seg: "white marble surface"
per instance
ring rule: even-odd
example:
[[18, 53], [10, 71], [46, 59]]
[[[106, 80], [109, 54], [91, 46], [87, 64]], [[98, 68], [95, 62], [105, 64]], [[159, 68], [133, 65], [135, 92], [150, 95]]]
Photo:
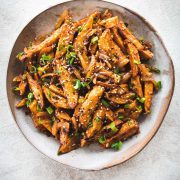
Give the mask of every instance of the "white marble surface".
[[150, 180], [158, 179], [167, 180], [176, 180], [180, 179], [180, 145], [179, 141], [180, 137], [180, 103], [179, 99], [180, 95], [180, 38], [180, 0], [138, 0], [134, 1], [130, 0], [111, 0], [111, 2], [118, 3], [134, 10], [150, 21], [160, 34], [173, 60], [176, 73], [176, 83], [174, 95], [170, 108], [159, 131], [154, 138], [142, 152], [130, 160], [122, 164], [112, 168], [96, 172], [95, 171], [89, 172], [73, 169], [64, 165], [62, 165], [46, 157], [40, 153], [29, 144], [22, 135], [16, 126], [9, 110], [6, 94], [6, 73], [9, 55], [14, 42], [16, 38], [26, 23], [43, 10], [62, 1], [58, 0], [25, 0], [0, 0], [0, 70], [1, 74], [0, 79], [0, 179], [11, 179], [16, 180], [27, 179], [64, 179], [85, 180], [114, 179], [139, 180], [143, 179]]

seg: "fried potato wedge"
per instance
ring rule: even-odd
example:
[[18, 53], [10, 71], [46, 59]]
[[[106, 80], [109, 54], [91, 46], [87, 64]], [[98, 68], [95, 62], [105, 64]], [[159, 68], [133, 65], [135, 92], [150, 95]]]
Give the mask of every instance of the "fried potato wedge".
[[137, 122], [138, 121], [136, 121], [132, 119], [123, 124], [119, 131], [112, 137], [106, 140], [104, 144], [102, 145], [105, 146], [107, 148], [111, 147], [111, 146], [114, 142], [121, 141], [125, 140], [129, 138], [135, 134], [137, 134], [139, 131], [139, 126]]
[[57, 108], [61, 108], [68, 109], [70, 108], [68, 104], [67, 99], [66, 99], [63, 97], [59, 95], [58, 95], [51, 91], [47, 88], [45, 86], [43, 87], [43, 91], [45, 95], [45, 96], [50, 103]]
[[129, 64], [129, 59], [124, 55], [120, 48], [116, 45], [112, 39], [111, 34], [109, 29], [106, 29], [101, 36], [98, 42], [99, 49], [104, 51], [108, 53], [108, 54], [112, 59], [116, 59], [115, 62], [116, 63], [117, 63], [120, 68], [124, 67], [128, 62]]
[[68, 103], [69, 107], [73, 109], [77, 104], [78, 99], [78, 95], [77, 91], [74, 87], [74, 79], [67, 69], [65, 67], [61, 66], [59, 67], [58, 65], [57, 70], [60, 70], [59, 80], [63, 88], [64, 94], [67, 98]]
[[153, 53], [150, 51], [145, 49], [144, 47], [136, 38], [129, 30], [126, 26], [121, 20], [118, 24], [118, 28], [123, 36], [135, 45], [138, 50], [139, 51], [141, 52], [144, 57], [144, 58], [149, 59], [151, 59], [153, 57]]
[[98, 108], [99, 109], [95, 111], [92, 121], [92, 126], [89, 126], [91, 127], [87, 129], [86, 134], [87, 138], [90, 138], [95, 135], [95, 133], [99, 132], [102, 127], [102, 121], [105, 116], [106, 109], [104, 108], [106, 107], [101, 106]]
[[35, 81], [29, 73], [26, 74], [29, 86], [34, 96], [41, 108], [41, 110], [44, 106], [44, 101], [42, 89], [41, 87], [36, 80]]
[[80, 112], [79, 121], [81, 124], [83, 128], [87, 129], [89, 121], [90, 121], [91, 117], [92, 114], [96, 107], [96, 106], [100, 99], [104, 91], [104, 88], [100, 86], [94, 86], [94, 87], [90, 92], [87, 98], [82, 105], [80, 109]]

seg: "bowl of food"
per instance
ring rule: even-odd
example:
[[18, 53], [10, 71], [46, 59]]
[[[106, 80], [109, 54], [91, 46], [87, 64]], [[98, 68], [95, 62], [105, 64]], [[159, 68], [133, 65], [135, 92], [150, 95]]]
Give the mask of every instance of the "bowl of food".
[[78, 0], [62, 3], [45, 10], [29, 22], [19, 35], [15, 43], [10, 56], [7, 74], [7, 93], [10, 106], [13, 116], [19, 128], [28, 141], [41, 152], [47, 156], [59, 162], [79, 169], [96, 170], [107, 168], [126, 161], [142, 150], [157, 132], [166, 114], [173, 94], [174, 84], [174, 71], [172, 61], [161, 39], [155, 30], [143, 17], [128, 9], [112, 3], [97, 0], [87, 1]]

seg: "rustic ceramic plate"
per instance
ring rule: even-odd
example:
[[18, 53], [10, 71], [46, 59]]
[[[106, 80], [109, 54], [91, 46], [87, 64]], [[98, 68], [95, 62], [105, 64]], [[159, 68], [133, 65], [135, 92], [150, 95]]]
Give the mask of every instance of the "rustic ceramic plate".
[[[102, 1], [94, 0], [88, 1], [78, 0], [64, 3], [51, 7], [34, 18], [23, 30], [18, 37], [11, 52], [7, 74], [7, 91], [10, 107], [16, 123], [21, 131], [31, 144], [32, 144], [41, 152], [47, 156], [59, 162], [76, 168], [90, 170], [98, 170], [110, 167], [123, 162], [129, 159], [143, 149], [155, 134], [160, 126], [167, 111], [172, 97], [174, 85], [174, 71], [172, 61], [161, 39], [153, 27], [142, 17], [136, 13], [128, 9], [118, 5]], [[96, 10], [104, 10], [108, 8], [111, 9], [115, 15], [118, 15], [120, 19], [122, 19], [129, 24], [130, 29], [134, 32], [137, 37], [143, 36], [153, 44], [154, 59], [151, 61], [152, 65], [160, 68], [161, 74], [154, 78], [162, 81], [163, 87], [161, 91], [154, 96], [152, 108], [152, 113], [140, 120], [140, 134], [137, 135], [125, 142], [121, 150], [116, 152], [112, 150], [106, 150], [102, 149], [96, 145], [92, 145], [88, 147], [75, 150], [69, 153], [59, 156], [56, 154], [59, 144], [60, 143], [51, 138], [39, 132], [35, 129], [29, 116], [26, 116], [24, 112], [15, 108], [17, 98], [12, 92], [12, 78], [20, 73], [22, 69], [22, 65], [15, 58], [18, 52], [22, 51], [25, 46], [38, 35], [51, 31], [57, 18], [57, 15], [61, 13], [65, 9], [70, 9], [74, 18], [76, 19], [80, 19], [84, 17], [88, 14]]]

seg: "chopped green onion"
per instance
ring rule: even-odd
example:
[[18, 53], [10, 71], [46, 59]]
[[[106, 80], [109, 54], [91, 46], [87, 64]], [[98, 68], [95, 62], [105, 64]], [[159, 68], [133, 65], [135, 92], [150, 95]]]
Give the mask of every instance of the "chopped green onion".
[[118, 131], [118, 127], [117, 129], [114, 122], [111, 122], [110, 125], [110, 127], [113, 132], [117, 132]]
[[37, 72], [37, 68], [35, 66], [31, 66], [31, 68], [30, 72], [32, 73], [36, 73]]
[[30, 92], [27, 97], [28, 99], [32, 99], [33, 98], [33, 94], [34, 93]]
[[134, 93], [132, 93], [130, 97], [131, 98], [133, 98], [137, 95]]
[[145, 98], [144, 97], [142, 98], [137, 97], [136, 99], [141, 103], [144, 103], [145, 102]]
[[37, 111], [40, 112], [41, 110], [40, 106], [37, 104]]
[[46, 109], [49, 115], [50, 114], [51, 115], [54, 111], [50, 105], [47, 109], [46, 107]]
[[96, 44], [98, 41], [98, 36], [96, 36], [92, 38], [91, 41], [92, 44]]
[[51, 98], [51, 94], [50, 90], [48, 90], [47, 94], [49, 98]]
[[80, 80], [76, 80], [76, 85], [75, 83], [74, 89], [79, 90], [81, 88], [81, 84]]
[[103, 101], [101, 101], [104, 106], [109, 107], [110, 106], [108, 102], [104, 99], [101, 100]]
[[160, 72], [160, 70], [158, 68], [151, 66], [148, 65], [148, 69], [149, 68], [151, 72], [154, 72], [159, 74]]
[[20, 90], [19, 87], [15, 87], [14, 90], [15, 91], [19, 91]]
[[101, 138], [100, 136], [98, 140], [100, 144], [104, 144], [106, 140], [105, 136], [101, 136]]
[[142, 109], [142, 106], [138, 106], [135, 108], [139, 111], [143, 110]]
[[112, 144], [111, 147], [112, 149], [116, 150], [120, 150], [122, 147], [122, 142], [120, 141], [117, 142]]
[[144, 41], [144, 36], [141, 36], [139, 40], [142, 44]]
[[129, 119], [127, 122], [130, 127], [132, 124], [132, 123]]
[[85, 82], [81, 82], [82, 87], [87, 87], [87, 83]]
[[97, 117], [95, 118], [96, 122], [99, 122], [101, 120], [99, 119], [101, 118]]
[[125, 108], [129, 108], [129, 104], [125, 104], [124, 107]]
[[47, 64], [44, 62], [46, 61], [50, 61], [51, 63], [52, 59], [51, 56], [48, 55], [48, 56], [45, 54], [43, 54], [40, 60], [41, 60], [43, 65]]
[[118, 67], [117, 66], [114, 70], [115, 75], [116, 74], [119, 74], [120, 72], [120, 68]]
[[121, 120], [125, 119], [124, 118], [124, 117], [125, 116], [121, 115], [117, 117]]
[[54, 123], [55, 119], [55, 117], [53, 116], [50, 121], [50, 126], [52, 127]]
[[31, 101], [29, 100], [27, 102], [26, 100], [26, 105], [28, 108], [31, 103]]
[[68, 64], [71, 65], [72, 65], [75, 59], [73, 58], [72, 58], [68, 60]]
[[58, 70], [54, 73], [58, 74], [61, 74], [61, 70]]
[[161, 81], [159, 81], [156, 83], [157, 85], [159, 91], [162, 87], [162, 85]]
[[134, 60], [134, 64], [138, 64], [136, 65], [141, 64], [141, 62], [137, 60]]
[[16, 58], [20, 58], [24, 53], [25, 52], [19, 52], [16, 57]]
[[67, 47], [67, 51], [70, 51], [68, 50], [73, 49], [73, 45], [70, 45], [70, 43]]
[[93, 125], [91, 121], [88, 123], [88, 128], [92, 127]]

